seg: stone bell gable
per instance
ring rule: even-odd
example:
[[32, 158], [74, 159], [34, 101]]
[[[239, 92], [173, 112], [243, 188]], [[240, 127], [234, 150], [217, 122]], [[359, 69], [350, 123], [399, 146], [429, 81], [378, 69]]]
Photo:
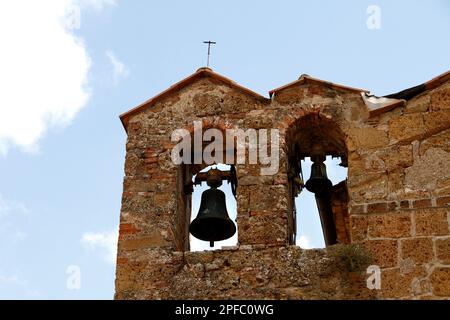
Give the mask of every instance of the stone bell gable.
[[[116, 299], [265, 299], [289, 299], [450, 298], [450, 72], [443, 74], [421, 85], [384, 97], [371, 96], [368, 91], [336, 84], [304, 75], [292, 83], [271, 91], [266, 98], [206, 68], [203, 68], [137, 107], [120, 116], [127, 134], [126, 154], [116, 273]], [[193, 178], [206, 164], [173, 164], [171, 152], [176, 143], [171, 138], [174, 130], [184, 129], [194, 136], [194, 122], [201, 123], [203, 130], [214, 128], [224, 132], [229, 129], [279, 130], [279, 170], [272, 175], [261, 175], [261, 169], [269, 165], [231, 162], [237, 169], [237, 212], [238, 246], [213, 251], [189, 252], [189, 227], [192, 201], [189, 185]], [[317, 147], [328, 155], [340, 157], [343, 166], [348, 168], [348, 179], [333, 186], [330, 200], [332, 215], [323, 231], [328, 234], [330, 242], [327, 248], [306, 250], [295, 246], [296, 218], [305, 208], [295, 206], [295, 197], [298, 192], [299, 161], [314, 154]], [[370, 290], [366, 284], [366, 269], [350, 270], [343, 263], [357, 243], [367, 251], [372, 264], [378, 266], [381, 272], [381, 288]], [[321, 200], [316, 198], [321, 213]]]

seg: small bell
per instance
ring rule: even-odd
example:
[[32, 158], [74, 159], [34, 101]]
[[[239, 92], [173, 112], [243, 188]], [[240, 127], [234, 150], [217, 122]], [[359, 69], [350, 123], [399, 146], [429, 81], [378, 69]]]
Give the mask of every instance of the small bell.
[[208, 172], [207, 183], [211, 188], [202, 193], [201, 201], [199, 211], [196, 217], [190, 225], [189, 230], [192, 235], [198, 239], [210, 242], [210, 247], [213, 247], [215, 241], [219, 241], [227, 239], [233, 236], [236, 232], [236, 227], [232, 220], [229, 217], [226, 206], [225, 193], [217, 188], [222, 184], [221, 178], [220, 177], [221, 171], [216, 169], [212, 169]]
[[326, 165], [322, 162], [325, 160], [324, 157], [312, 157], [313, 163], [311, 167], [311, 172], [310, 179], [306, 182], [305, 186], [307, 190], [315, 194], [323, 194], [327, 192], [331, 189], [332, 185], [331, 181], [327, 178]]

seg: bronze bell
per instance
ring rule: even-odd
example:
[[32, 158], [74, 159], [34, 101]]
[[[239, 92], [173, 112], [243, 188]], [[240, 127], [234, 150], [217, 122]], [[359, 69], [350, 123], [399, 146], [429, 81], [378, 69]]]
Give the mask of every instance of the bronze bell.
[[219, 241], [227, 239], [233, 236], [236, 232], [236, 227], [232, 220], [229, 218], [226, 206], [225, 193], [217, 188], [222, 184], [221, 175], [222, 171], [215, 169], [208, 170], [207, 183], [211, 188], [202, 193], [201, 201], [199, 211], [196, 217], [190, 225], [189, 230], [192, 235], [200, 240], [209, 241], [212, 248], [214, 245], [214, 241]]
[[305, 186], [307, 190], [315, 194], [322, 194], [326, 193], [331, 189], [332, 185], [331, 181], [327, 178], [326, 167], [324, 163], [326, 157], [312, 157], [313, 163], [311, 167], [311, 172], [310, 179], [306, 182]]

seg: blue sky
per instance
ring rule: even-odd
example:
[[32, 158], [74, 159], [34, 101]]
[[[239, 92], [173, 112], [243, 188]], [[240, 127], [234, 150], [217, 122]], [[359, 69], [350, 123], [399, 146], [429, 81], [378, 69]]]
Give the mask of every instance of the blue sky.
[[[2, 43], [0, 54], [0, 234], [0, 299], [112, 299], [114, 291], [114, 248], [119, 217], [126, 135], [117, 116], [194, 72], [206, 63], [206, 48], [202, 40], [213, 40], [218, 43], [212, 49], [211, 65], [214, 70], [265, 96], [269, 90], [294, 80], [302, 73], [334, 82], [367, 89], [378, 95], [392, 93], [423, 82], [450, 69], [450, 2], [445, 0], [423, 1], [272, 1], [135, 1], [109, 0], [11, 0], [0, 3], [0, 36]], [[305, 217], [302, 229], [309, 246], [320, 246], [322, 241], [311, 203], [304, 200], [303, 210]], [[369, 29], [366, 23], [371, 14], [366, 11], [370, 5], [377, 5], [381, 13], [381, 29]], [[72, 274], [68, 266], [77, 266], [81, 276], [78, 289], [69, 290], [67, 283]], [[334, 166], [329, 165], [330, 177]]]

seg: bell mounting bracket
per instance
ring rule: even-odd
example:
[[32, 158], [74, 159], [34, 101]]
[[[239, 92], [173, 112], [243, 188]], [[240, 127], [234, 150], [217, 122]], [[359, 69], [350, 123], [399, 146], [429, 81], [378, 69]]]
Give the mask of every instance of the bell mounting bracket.
[[231, 189], [234, 196], [236, 199], [237, 181], [237, 176], [235, 166], [232, 164], [230, 170], [222, 170], [213, 168], [205, 172], [199, 172], [196, 176], [194, 180], [193, 185], [201, 185], [201, 183], [206, 181], [208, 185], [212, 188], [217, 188], [221, 186], [223, 181], [228, 181], [231, 185]]

